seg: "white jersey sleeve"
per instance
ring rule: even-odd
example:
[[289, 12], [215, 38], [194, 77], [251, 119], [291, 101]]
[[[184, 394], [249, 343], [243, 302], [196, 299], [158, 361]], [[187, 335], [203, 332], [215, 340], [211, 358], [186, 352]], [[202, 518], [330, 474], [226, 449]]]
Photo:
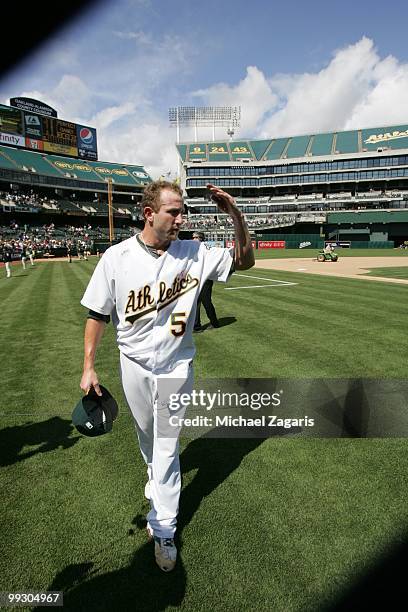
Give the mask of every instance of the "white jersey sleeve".
[[115, 280], [112, 268], [109, 259], [108, 251], [106, 252], [99, 261], [90, 280], [81, 302], [83, 306], [100, 314], [110, 315], [115, 307]]
[[234, 248], [231, 249], [216, 247], [209, 248], [203, 244], [204, 251], [204, 277], [209, 280], [226, 282], [229, 276], [233, 262]]

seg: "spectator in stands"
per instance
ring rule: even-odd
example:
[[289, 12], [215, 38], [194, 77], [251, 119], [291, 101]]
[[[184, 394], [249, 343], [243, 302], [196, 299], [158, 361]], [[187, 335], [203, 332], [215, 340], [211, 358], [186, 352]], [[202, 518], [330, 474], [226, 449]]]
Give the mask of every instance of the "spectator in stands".
[[[203, 286], [198, 299], [195, 321], [193, 331], [197, 333], [204, 331], [204, 329], [201, 324], [200, 313], [201, 302], [205, 309], [207, 315], [210, 321], [210, 325], [206, 329], [215, 328], [219, 328], [220, 326], [212, 300], [212, 296], [213, 280], [206, 280]], [[195, 232], [192, 239], [202, 242], [204, 241], [205, 237], [202, 232]]]

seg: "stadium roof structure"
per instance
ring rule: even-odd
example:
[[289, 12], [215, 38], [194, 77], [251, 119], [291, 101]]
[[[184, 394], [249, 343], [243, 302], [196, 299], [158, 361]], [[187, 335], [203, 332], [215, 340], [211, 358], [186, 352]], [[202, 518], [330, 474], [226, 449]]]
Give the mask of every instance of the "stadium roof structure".
[[401, 125], [360, 129], [355, 130], [320, 133], [288, 137], [283, 137], [260, 140], [236, 140], [232, 141], [222, 140], [216, 142], [186, 143], [176, 145], [179, 154], [183, 163], [200, 162], [240, 162], [244, 161], [257, 162], [326, 156], [333, 156], [343, 154], [354, 154], [392, 150], [408, 148], [408, 124]]
[[142, 187], [152, 180], [143, 166], [108, 162], [84, 160], [18, 149], [7, 146], [0, 146], [0, 169], [31, 173], [41, 176], [63, 179], [67, 178], [77, 181], [80, 187], [81, 181], [91, 181], [97, 183], [105, 184], [108, 178], [112, 178], [114, 184], [130, 187]]

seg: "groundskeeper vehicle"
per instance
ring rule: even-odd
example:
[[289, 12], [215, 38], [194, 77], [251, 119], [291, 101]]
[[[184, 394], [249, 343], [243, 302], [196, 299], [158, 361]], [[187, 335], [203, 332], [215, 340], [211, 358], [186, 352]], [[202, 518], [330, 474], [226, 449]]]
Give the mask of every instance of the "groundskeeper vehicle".
[[318, 255], [317, 256], [317, 261], [322, 262], [327, 261], [331, 261], [335, 262], [338, 261], [338, 256], [337, 254], [333, 252], [329, 252], [319, 251]]

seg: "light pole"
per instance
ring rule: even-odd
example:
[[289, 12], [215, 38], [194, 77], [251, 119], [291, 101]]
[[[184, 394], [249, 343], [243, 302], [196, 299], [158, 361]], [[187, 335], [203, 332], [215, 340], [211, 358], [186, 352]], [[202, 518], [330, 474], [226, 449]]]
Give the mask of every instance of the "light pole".
[[[227, 133], [231, 140], [237, 127], [240, 127], [241, 111], [241, 106], [224, 106], [220, 107], [212, 106], [205, 107], [183, 106], [169, 108], [169, 121], [170, 127], [176, 128], [176, 144], [180, 144], [180, 126], [194, 126], [194, 142], [197, 142], [198, 136], [198, 129], [204, 127], [212, 127], [212, 141], [215, 142], [215, 133], [216, 127], [227, 127]], [[181, 182], [182, 170], [182, 161], [179, 156], [179, 174]]]

